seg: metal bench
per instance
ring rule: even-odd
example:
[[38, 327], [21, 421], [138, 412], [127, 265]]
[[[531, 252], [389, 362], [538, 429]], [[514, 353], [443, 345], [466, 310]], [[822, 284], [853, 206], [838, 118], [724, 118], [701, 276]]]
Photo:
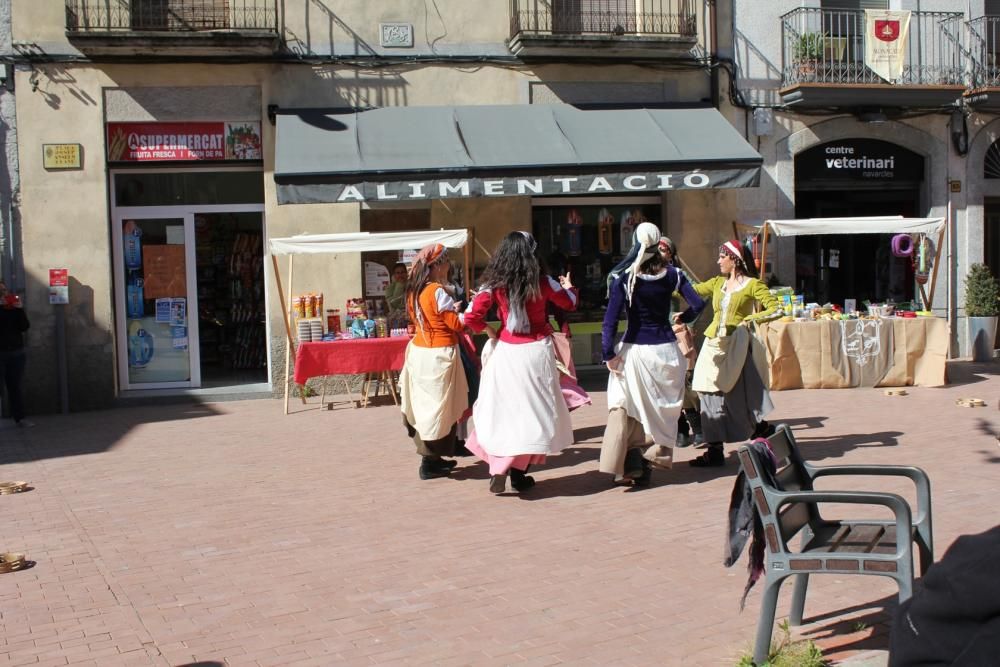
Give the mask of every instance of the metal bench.
[[[900, 603], [911, 597], [913, 586], [913, 544], [917, 545], [922, 575], [933, 562], [930, 483], [924, 470], [909, 466], [862, 465], [815, 466], [803, 461], [789, 426], [780, 424], [769, 441], [777, 462], [776, 479], [781, 488], [771, 484], [748, 447], [740, 447], [739, 460], [748, 482], [765, 532], [766, 544], [765, 584], [754, 650], [754, 663], [760, 665], [767, 661], [779, 589], [785, 578], [796, 576], [789, 622], [793, 625], [801, 625], [809, 575], [815, 573], [881, 575], [891, 577], [898, 583]], [[916, 485], [917, 505], [915, 517], [905, 499], [894, 493], [855, 491], [815, 491], [812, 482], [819, 477], [832, 475], [905, 476]], [[824, 520], [819, 513], [819, 503], [847, 503], [885, 506], [893, 512], [893, 520]], [[789, 542], [800, 533], [802, 537], [799, 551], [789, 549]]]

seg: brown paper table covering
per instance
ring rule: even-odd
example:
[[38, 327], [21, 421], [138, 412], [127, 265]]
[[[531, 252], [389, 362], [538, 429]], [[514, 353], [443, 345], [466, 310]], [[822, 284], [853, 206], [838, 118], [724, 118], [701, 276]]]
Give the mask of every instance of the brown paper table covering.
[[826, 320], [795, 322], [771, 322], [758, 325], [758, 336], [766, 348], [771, 390], [805, 388], [842, 388], [862, 386], [940, 386], [946, 384], [945, 364], [949, 345], [949, 332], [946, 320], [939, 318], [884, 318], [880, 320]]

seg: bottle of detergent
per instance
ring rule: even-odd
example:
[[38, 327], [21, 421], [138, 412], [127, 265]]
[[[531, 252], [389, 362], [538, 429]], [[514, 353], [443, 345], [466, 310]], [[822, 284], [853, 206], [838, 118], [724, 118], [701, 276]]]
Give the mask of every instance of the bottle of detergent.
[[124, 223], [123, 230], [124, 258], [126, 270], [139, 269], [142, 263], [141, 254], [141, 237], [142, 233], [141, 229], [134, 220], [129, 220]]
[[126, 282], [126, 314], [128, 318], [133, 319], [141, 318], [145, 315], [144, 308], [143, 280], [139, 275], [138, 271], [134, 270], [129, 270]]
[[132, 321], [128, 327], [128, 362], [130, 367], [140, 368], [146, 366], [152, 359], [154, 352], [154, 340], [152, 335], [143, 327], [141, 322], [137, 321]]

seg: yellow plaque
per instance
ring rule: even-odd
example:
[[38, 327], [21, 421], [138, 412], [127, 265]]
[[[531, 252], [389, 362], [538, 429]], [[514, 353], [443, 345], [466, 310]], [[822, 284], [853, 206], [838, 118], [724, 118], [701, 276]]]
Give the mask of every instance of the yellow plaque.
[[43, 165], [46, 170], [78, 169], [82, 168], [82, 144], [43, 144]]

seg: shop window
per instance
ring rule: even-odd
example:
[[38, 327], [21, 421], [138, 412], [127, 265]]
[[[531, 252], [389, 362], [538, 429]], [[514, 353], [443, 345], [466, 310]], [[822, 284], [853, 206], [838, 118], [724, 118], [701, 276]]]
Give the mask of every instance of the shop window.
[[533, 207], [532, 215], [533, 233], [538, 242], [540, 257], [546, 265], [545, 269], [554, 275], [570, 271], [574, 285], [580, 289], [581, 301], [577, 312], [570, 318], [581, 321], [602, 321], [606, 298], [606, 278], [613, 267], [632, 246], [634, 227], [645, 220], [659, 225], [659, 204], [631, 204], [633, 205]]
[[264, 202], [263, 175], [260, 171], [227, 171], [221, 172], [191, 171], [187, 172], [120, 172], [114, 175], [115, 201], [117, 206], [163, 206], [197, 204], [209, 205], [232, 204], [259, 204]]

